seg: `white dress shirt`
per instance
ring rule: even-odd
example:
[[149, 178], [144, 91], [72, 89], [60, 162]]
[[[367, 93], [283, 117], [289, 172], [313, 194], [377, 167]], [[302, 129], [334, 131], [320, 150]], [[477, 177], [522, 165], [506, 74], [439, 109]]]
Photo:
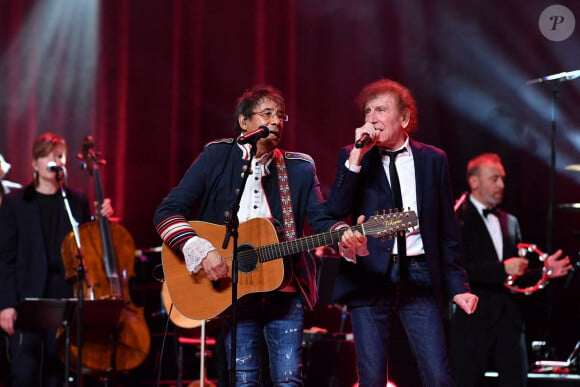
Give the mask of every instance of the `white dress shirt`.
[[[397, 155], [395, 160], [395, 164], [400, 183], [403, 206], [403, 212], [409, 210], [417, 212], [417, 207], [416, 184], [414, 162], [412, 151], [409, 145], [409, 139], [408, 136], [402, 148], [393, 151], [397, 151], [405, 147], [407, 150]], [[412, 256], [420, 255], [425, 253], [419, 229], [419, 224], [414, 228], [406, 233], [406, 256]], [[382, 163], [390, 186], [390, 178], [389, 169], [390, 159], [388, 155], [382, 155]], [[395, 238], [393, 253], [398, 253], [397, 239]]]
[[490, 213], [487, 217], [483, 215], [483, 210], [487, 207], [476, 199], [470, 194], [470, 199], [473, 204], [476, 208], [479, 214], [483, 220], [486, 227], [488, 231], [493, 243], [497, 254], [498, 260], [502, 261], [503, 257], [503, 240], [499, 218], [495, 215]]

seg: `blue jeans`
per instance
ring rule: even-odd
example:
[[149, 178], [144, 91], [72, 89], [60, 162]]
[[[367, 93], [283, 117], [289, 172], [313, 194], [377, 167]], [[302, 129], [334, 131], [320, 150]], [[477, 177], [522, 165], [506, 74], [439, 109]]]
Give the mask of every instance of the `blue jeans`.
[[399, 318], [409, 340], [410, 348], [416, 359], [420, 378], [424, 386], [440, 387], [453, 385], [451, 376], [441, 313], [431, 287], [431, 281], [426, 261], [411, 261], [409, 265], [409, 279], [407, 284], [399, 284], [397, 263], [393, 265], [386, 279], [385, 291], [375, 302], [367, 306], [358, 306], [349, 308], [355, 344], [360, 387], [384, 387], [387, 383], [387, 348], [392, 318]]
[[[264, 294], [253, 294], [242, 297], [237, 304], [237, 315], [236, 386], [258, 386], [260, 381], [260, 354], [265, 344], [268, 355], [270, 375], [275, 386], [303, 386], [301, 358], [304, 312], [303, 303], [299, 293], [271, 292]], [[226, 344], [228, 364], [231, 358], [231, 331], [229, 327], [230, 321], [226, 320]]]

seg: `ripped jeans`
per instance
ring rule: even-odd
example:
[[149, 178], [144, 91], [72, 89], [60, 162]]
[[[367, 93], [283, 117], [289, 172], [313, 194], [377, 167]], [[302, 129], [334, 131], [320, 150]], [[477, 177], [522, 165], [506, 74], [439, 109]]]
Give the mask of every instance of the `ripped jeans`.
[[[304, 312], [303, 303], [299, 294], [275, 291], [263, 294], [256, 293], [244, 296], [237, 303], [236, 387], [259, 386], [261, 377], [270, 376], [274, 386], [303, 386], [301, 359], [301, 349], [304, 320]], [[226, 328], [226, 336], [225, 340], [228, 364], [231, 358], [231, 331], [229, 327], [231, 321], [228, 317], [225, 322]], [[261, 364], [269, 363], [269, 375], [267, 370]], [[264, 374], [260, 375], [261, 369]]]

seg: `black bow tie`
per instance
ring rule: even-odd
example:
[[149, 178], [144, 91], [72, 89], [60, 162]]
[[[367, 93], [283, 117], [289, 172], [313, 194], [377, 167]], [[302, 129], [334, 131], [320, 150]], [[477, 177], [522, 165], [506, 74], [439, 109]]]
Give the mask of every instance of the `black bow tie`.
[[486, 219], [488, 214], [492, 214], [499, 218], [499, 213], [497, 208], [495, 207], [491, 207], [489, 208], [484, 208], [483, 211], [483, 215]]

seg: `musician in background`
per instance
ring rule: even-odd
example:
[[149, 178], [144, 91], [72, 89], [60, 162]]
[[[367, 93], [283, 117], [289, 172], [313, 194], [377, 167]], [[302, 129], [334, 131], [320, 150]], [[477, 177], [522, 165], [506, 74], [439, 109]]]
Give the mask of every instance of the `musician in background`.
[[2, 154], [0, 154], [0, 206], [2, 203], [2, 198], [6, 195], [13, 189], [21, 188], [20, 184], [5, 180], [5, 175], [10, 171], [11, 165], [4, 158]]
[[[5, 386], [9, 381], [9, 366], [7, 353], [8, 349], [8, 337], [4, 331], [0, 331], [0, 386]], [[11, 165], [4, 158], [2, 154], [0, 154], [0, 206], [1, 206], [3, 197], [10, 192], [11, 189], [20, 188], [20, 184], [10, 182], [4, 179], [11, 167]]]
[[[154, 224], [163, 241], [178, 254], [183, 254], [189, 272], [196, 273], [203, 269], [208, 279], [213, 281], [231, 276], [223, 259], [211, 242], [195, 231], [187, 221], [195, 204], [201, 204], [194, 219], [224, 225], [224, 213], [230, 213], [241, 185], [244, 168], [251, 168], [251, 173], [242, 195], [238, 216], [241, 223], [256, 217], [273, 218], [285, 227], [287, 236], [302, 236], [306, 219], [316, 234], [346, 225], [327, 215], [313, 159], [307, 154], [278, 150], [287, 119], [284, 100], [280, 92], [270, 86], [257, 86], [245, 91], [238, 101], [234, 116], [234, 130], [237, 136], [268, 134], [263, 138], [255, 139], [256, 153], [251, 165], [249, 165], [251, 142], [243, 144], [240, 138], [225, 138], [208, 143], [178, 184], [161, 203], [154, 216]], [[237, 304], [236, 385], [257, 385], [260, 378], [260, 344], [262, 336], [267, 346], [273, 385], [302, 386], [301, 354], [304, 308], [312, 308], [317, 299], [315, 260], [308, 254], [298, 254], [291, 257], [292, 281], [281, 289], [264, 293], [251, 293], [241, 298]], [[345, 245], [353, 247], [366, 243], [366, 237], [347, 228], [342, 237]], [[231, 354], [231, 331], [227, 326], [226, 345], [228, 354]], [[204, 299], [195, 299], [196, 295], [192, 294], [192, 302], [203, 303]], [[287, 183], [290, 196], [283, 190]], [[220, 235], [220, 240], [213, 242], [221, 244], [224, 238]], [[267, 127], [269, 132], [263, 133], [263, 127]], [[223, 319], [228, 325], [230, 319]]]
[[[504, 192], [506, 174], [499, 155], [492, 153], [484, 153], [470, 160], [467, 166], [467, 181], [471, 193], [459, 208], [456, 214], [463, 247], [465, 264], [473, 292], [479, 296], [479, 306], [474, 314], [468, 315], [457, 309], [455, 316], [455, 329], [453, 333], [455, 343], [454, 364], [457, 386], [472, 387], [483, 385], [485, 372], [491, 360], [499, 373], [498, 386], [507, 387], [526, 386], [528, 365], [523, 317], [517, 302], [518, 295], [512, 294], [504, 284], [509, 275], [522, 276], [527, 272], [528, 262], [526, 258], [519, 257], [517, 244], [522, 242], [519, 223], [516, 217], [497, 208], [502, 201]], [[563, 252], [559, 250], [547, 258], [547, 263], [551, 269], [550, 279], [566, 275], [571, 266], [568, 256], [561, 258]]]
[[[60, 181], [65, 180], [66, 146], [64, 139], [52, 133], [43, 133], [34, 140], [32, 151], [33, 182], [20, 190], [16, 190], [5, 196], [0, 211], [0, 326], [10, 337], [11, 380], [13, 386], [63, 386], [64, 368], [59, 359], [56, 343], [56, 332], [52, 330], [24, 332], [14, 328], [18, 316], [18, 305], [26, 298], [69, 298], [74, 296], [72, 284], [66, 280], [61, 254], [61, 246], [65, 237], [72, 229], [60, 188]], [[74, 217], [79, 224], [91, 220], [88, 199], [84, 194], [66, 187], [66, 193]], [[100, 210], [101, 216], [110, 216], [114, 212], [109, 199], [105, 199]]]
[[419, 376], [423, 386], [452, 386], [452, 377], [447, 354], [442, 316], [451, 300], [468, 313], [472, 313], [477, 305], [477, 297], [470, 293], [467, 276], [461, 264], [461, 252], [454, 218], [446, 154], [441, 149], [412, 140], [408, 134], [417, 127], [417, 110], [415, 101], [408, 89], [399, 83], [388, 79], [380, 79], [364, 87], [359, 94], [357, 101], [365, 123], [354, 131], [356, 143], [341, 149], [338, 157], [336, 178], [327, 202], [331, 214], [341, 218], [350, 215], [354, 220], [361, 215], [368, 216], [378, 209], [412, 210], [418, 214], [418, 226], [390, 239], [369, 239], [367, 255], [357, 251], [341, 250], [343, 256], [350, 256], [352, 263], [341, 260], [334, 293], [336, 301], [347, 305], [352, 322], [360, 387], [386, 386], [387, 382], [387, 350], [394, 319], [399, 319], [408, 337], [409, 343], [418, 365]]

